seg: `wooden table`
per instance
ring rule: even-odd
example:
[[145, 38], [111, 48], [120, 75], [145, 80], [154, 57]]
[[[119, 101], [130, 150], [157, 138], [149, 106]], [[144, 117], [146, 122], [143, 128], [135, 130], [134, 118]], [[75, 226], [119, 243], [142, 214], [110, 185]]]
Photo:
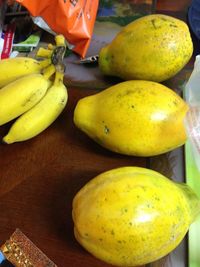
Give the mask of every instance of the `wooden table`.
[[[0, 241], [2, 245], [17, 228], [20, 228], [29, 238], [59, 266], [82, 267], [104, 267], [110, 266], [96, 259], [84, 250], [76, 241], [73, 234], [73, 226], [71, 214], [72, 206], [72, 200], [77, 191], [88, 181], [95, 176], [104, 171], [117, 167], [130, 165], [135, 166], [151, 167], [160, 171], [175, 179], [180, 175], [184, 178], [182, 164], [180, 169], [179, 165], [182, 160], [182, 150], [178, 150], [170, 154], [152, 158], [142, 158], [123, 156], [110, 152], [96, 144], [77, 129], [73, 123], [73, 112], [78, 99], [91, 94], [91, 89], [73, 88], [68, 88], [69, 98], [67, 106], [65, 110], [52, 126], [38, 136], [26, 142], [9, 145], [1, 144], [0, 149]], [[185, 15], [186, 8], [191, 1], [178, 1], [173, 0], [167, 1], [161, 0], [157, 2], [157, 12], [179, 14]], [[9, 131], [10, 123], [0, 128], [0, 136], [2, 137]], [[173, 155], [178, 156], [178, 165], [172, 166], [170, 159]], [[187, 74], [182, 70], [183, 76], [187, 78]], [[98, 92], [93, 89], [92, 93]]]

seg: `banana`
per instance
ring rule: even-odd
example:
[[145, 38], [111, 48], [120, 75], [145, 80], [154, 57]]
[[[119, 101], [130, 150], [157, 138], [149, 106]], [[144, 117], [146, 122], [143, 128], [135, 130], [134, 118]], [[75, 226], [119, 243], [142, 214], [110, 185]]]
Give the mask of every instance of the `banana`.
[[66, 42], [65, 37], [61, 34], [59, 34], [55, 36], [55, 40], [56, 46], [66, 46]]
[[55, 46], [53, 44], [49, 43], [47, 47], [49, 50], [54, 50], [55, 48]]
[[67, 102], [68, 96], [67, 90], [63, 83], [63, 72], [56, 72], [55, 79], [54, 83], [48, 90], [46, 94], [40, 101], [40, 102], [31, 109], [19, 117], [14, 123], [11, 127], [7, 135], [3, 138], [3, 142], [9, 144], [16, 142], [24, 141], [34, 137], [39, 134], [43, 131], [54, 122], [57, 117], [58, 117], [65, 107]]
[[51, 58], [52, 54], [53, 54], [53, 50], [52, 49], [48, 49], [41, 47], [40, 47], [37, 52], [36, 55], [38, 57], [47, 58]]
[[0, 126], [6, 123], [19, 116], [34, 106], [45, 94], [47, 90], [51, 83], [48, 79], [55, 72], [55, 68], [52, 64], [44, 70], [44, 74], [33, 74], [27, 75], [12, 82], [7, 85], [0, 90]]
[[46, 67], [51, 64], [51, 59], [47, 59], [42, 61], [38, 61], [32, 58], [22, 57], [18, 57], [16, 58], [12, 58], [1, 60], [0, 61], [0, 88], [19, 78], [20, 77], [30, 74], [37, 73], [41, 73], [42, 69]]

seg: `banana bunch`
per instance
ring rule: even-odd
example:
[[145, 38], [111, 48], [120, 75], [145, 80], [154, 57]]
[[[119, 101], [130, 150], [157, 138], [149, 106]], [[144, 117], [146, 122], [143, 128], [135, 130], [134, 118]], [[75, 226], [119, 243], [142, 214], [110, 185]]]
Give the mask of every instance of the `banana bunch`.
[[67, 102], [68, 96], [66, 88], [63, 83], [63, 73], [56, 70], [55, 79], [51, 87], [47, 91], [44, 97], [33, 107], [23, 114], [15, 121], [7, 135], [3, 139], [4, 143], [10, 144], [16, 142], [27, 140], [37, 135], [47, 128], [60, 114], [63, 110]]
[[42, 48], [38, 50], [37, 57], [46, 58], [40, 61], [30, 58], [22, 58], [8, 59], [0, 61], [0, 69], [4, 73], [4, 77], [0, 77], [0, 97], [0, 126], [14, 119], [15, 120], [6, 136], [3, 138], [3, 142], [9, 144], [30, 139], [42, 132], [55, 121], [65, 107], [67, 102], [68, 96], [67, 90], [63, 82], [64, 72], [64, 66], [62, 62], [66, 48], [64, 36], [55, 36], [56, 46], [50, 44], [47, 49]]

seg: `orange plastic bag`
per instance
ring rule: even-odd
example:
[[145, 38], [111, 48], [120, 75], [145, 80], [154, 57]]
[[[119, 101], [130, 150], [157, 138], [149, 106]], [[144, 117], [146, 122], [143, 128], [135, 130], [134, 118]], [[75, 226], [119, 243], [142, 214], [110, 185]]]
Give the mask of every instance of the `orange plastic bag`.
[[36, 0], [32, 1], [28, 0], [15, 0], [24, 6], [30, 13], [34, 17], [40, 17], [47, 23], [51, 30], [58, 34], [63, 34], [68, 42], [73, 46], [73, 51], [77, 52], [81, 57], [85, 57], [88, 48], [91, 40], [93, 30], [97, 12], [98, 6], [98, 0], [42, 0]]

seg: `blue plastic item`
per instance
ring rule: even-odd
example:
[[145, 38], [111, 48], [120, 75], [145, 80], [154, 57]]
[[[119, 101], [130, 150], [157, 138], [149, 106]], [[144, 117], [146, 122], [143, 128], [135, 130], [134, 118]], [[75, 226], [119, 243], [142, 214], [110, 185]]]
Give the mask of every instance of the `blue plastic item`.
[[0, 264], [6, 259], [3, 253], [0, 251]]
[[200, 39], [200, 0], [193, 0], [189, 8], [188, 13], [188, 22], [190, 26], [191, 29], [197, 38]]

